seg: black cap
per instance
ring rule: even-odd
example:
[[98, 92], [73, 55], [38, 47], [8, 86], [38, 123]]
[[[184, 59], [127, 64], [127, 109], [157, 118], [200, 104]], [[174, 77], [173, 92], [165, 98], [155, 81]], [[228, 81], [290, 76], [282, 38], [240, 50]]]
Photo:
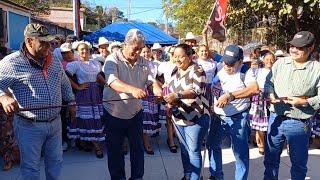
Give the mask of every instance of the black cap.
[[308, 31], [301, 31], [296, 34], [295, 34], [294, 38], [288, 43], [291, 44], [292, 46], [299, 47], [304, 47], [312, 45], [315, 41], [315, 35]]
[[243, 52], [242, 48], [241, 48], [237, 45], [230, 45], [225, 48], [224, 54], [221, 60], [224, 62], [226, 62], [224, 63], [228, 65], [232, 65], [234, 64], [238, 61], [243, 59]]

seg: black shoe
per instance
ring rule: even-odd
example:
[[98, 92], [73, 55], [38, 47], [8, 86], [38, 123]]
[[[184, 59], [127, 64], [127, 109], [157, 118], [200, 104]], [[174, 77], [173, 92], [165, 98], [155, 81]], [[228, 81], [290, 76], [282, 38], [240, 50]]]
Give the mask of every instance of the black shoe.
[[209, 176], [208, 180], [216, 180], [216, 178], [212, 176]]
[[175, 153], [177, 153], [177, 146], [175, 145], [170, 146], [169, 141], [169, 139], [167, 139], [167, 144], [170, 151], [170, 152]]
[[96, 156], [98, 159], [102, 159], [104, 156], [103, 152], [100, 150], [96, 150]]
[[151, 147], [146, 148], [145, 146], [144, 148], [146, 153], [150, 155], [154, 155], [154, 152], [151, 148]]

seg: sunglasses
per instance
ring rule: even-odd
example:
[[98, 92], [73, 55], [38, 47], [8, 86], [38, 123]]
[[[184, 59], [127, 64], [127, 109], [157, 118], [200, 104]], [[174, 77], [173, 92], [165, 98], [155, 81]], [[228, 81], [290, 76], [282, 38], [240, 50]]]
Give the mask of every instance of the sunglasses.
[[303, 51], [307, 49], [309, 47], [298, 47], [291, 45], [290, 44], [290, 48], [295, 48], [299, 50], [299, 51]]

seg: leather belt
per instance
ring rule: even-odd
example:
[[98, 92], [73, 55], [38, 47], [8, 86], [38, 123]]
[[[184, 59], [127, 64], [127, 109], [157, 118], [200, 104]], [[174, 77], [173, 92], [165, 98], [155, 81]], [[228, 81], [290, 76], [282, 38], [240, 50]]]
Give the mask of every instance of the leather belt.
[[300, 121], [305, 122], [310, 120], [311, 118], [304, 119], [296, 118], [292, 118], [284, 115], [280, 115], [281, 118], [283, 118], [283, 120], [291, 119]]
[[47, 120], [37, 120], [30, 118], [25, 117], [21, 115], [17, 114], [17, 116], [18, 116], [29, 121], [40, 123], [50, 123], [56, 119], [58, 117], [56, 116]]

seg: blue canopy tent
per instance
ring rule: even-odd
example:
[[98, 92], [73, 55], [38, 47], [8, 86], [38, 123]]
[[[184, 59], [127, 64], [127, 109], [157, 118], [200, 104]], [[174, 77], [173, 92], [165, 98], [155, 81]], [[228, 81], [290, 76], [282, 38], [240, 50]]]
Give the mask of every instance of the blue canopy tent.
[[114, 23], [109, 25], [97, 31], [92, 33], [89, 35], [83, 38], [87, 41], [94, 42], [98, 42], [99, 37], [104, 37], [108, 39], [109, 40], [114, 40], [123, 42], [125, 38], [125, 36], [129, 30], [134, 28], [139, 30], [142, 31], [145, 37], [145, 43], [148, 44], [159, 43], [165, 45], [177, 44], [178, 43], [177, 39], [167, 34], [160, 29], [153, 26], [153, 25], [145, 23], [131, 22], [116, 22]]

